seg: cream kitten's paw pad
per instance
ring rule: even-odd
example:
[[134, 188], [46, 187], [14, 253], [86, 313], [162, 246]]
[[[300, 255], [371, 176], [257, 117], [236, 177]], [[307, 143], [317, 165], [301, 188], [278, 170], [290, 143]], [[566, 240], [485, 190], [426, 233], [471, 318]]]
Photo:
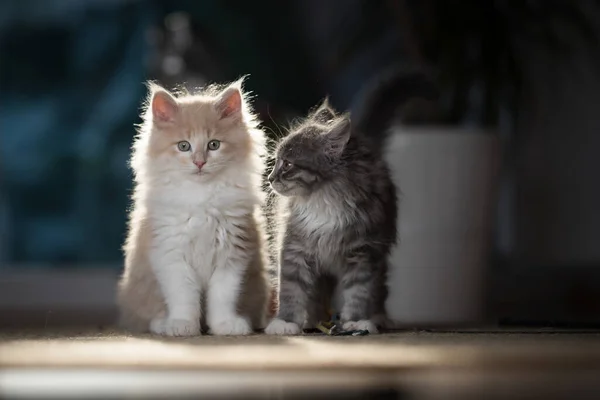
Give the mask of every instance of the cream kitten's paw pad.
[[348, 321], [344, 323], [342, 328], [347, 331], [352, 330], [368, 330], [370, 334], [375, 334], [379, 333], [377, 327], [372, 321], [368, 320], [360, 320], [358, 321]]
[[200, 327], [198, 322], [182, 319], [167, 319], [161, 318], [152, 320], [150, 327], [151, 332], [159, 335], [168, 336], [195, 336], [200, 335]]
[[245, 318], [240, 317], [236, 317], [231, 319], [217, 322], [218, 323], [213, 323], [210, 327], [210, 333], [214, 335], [232, 335], [230, 336], [248, 335], [252, 333], [253, 331], [249, 323]]
[[300, 327], [295, 323], [291, 322], [287, 322], [283, 320], [279, 319], [273, 319], [267, 327], [264, 332], [269, 335], [300, 335], [301, 331]]

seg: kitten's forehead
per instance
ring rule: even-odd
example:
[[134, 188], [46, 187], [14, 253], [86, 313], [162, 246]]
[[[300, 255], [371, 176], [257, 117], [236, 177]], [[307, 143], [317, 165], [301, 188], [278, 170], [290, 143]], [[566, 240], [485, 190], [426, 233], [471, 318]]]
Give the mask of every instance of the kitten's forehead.
[[305, 152], [314, 152], [322, 147], [322, 134], [324, 133], [324, 129], [316, 125], [306, 125], [298, 128], [293, 131], [284, 139], [279, 148], [278, 155], [285, 157], [297, 157], [307, 153]]
[[212, 99], [202, 96], [191, 96], [180, 100], [179, 104], [180, 108], [180, 116], [178, 120], [178, 127], [182, 133], [186, 133], [190, 135], [210, 135], [220, 130], [220, 121], [219, 116]]

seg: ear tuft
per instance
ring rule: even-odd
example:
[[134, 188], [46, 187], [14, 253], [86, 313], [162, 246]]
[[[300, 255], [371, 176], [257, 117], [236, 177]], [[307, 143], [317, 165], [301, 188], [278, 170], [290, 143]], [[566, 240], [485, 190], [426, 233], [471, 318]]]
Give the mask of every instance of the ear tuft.
[[327, 124], [332, 121], [335, 117], [335, 112], [331, 106], [327, 97], [326, 97], [318, 108], [313, 115], [313, 119], [317, 122], [323, 124]]
[[221, 93], [217, 101], [216, 106], [221, 118], [222, 119], [241, 115], [242, 109], [242, 96], [241, 92], [239, 88], [235, 86], [230, 86]]
[[153, 92], [151, 101], [151, 105], [152, 115], [154, 120], [160, 122], [173, 122], [178, 112], [178, 106], [175, 98], [168, 92], [161, 88]]
[[331, 128], [325, 135], [327, 143], [326, 152], [329, 156], [334, 157], [339, 157], [342, 153], [344, 149], [350, 138], [351, 130], [351, 121], [348, 116], [344, 116], [335, 122], [335, 123]]

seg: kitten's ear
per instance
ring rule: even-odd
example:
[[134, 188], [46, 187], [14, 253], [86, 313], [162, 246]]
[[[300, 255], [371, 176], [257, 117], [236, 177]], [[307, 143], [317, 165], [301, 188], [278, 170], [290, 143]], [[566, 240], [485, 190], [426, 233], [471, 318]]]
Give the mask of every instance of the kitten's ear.
[[176, 100], [171, 94], [162, 88], [158, 88], [153, 91], [151, 101], [151, 110], [154, 121], [162, 123], [166, 123], [173, 122], [179, 110]]
[[216, 107], [221, 119], [227, 118], [240, 117], [242, 112], [242, 104], [243, 100], [240, 88], [236, 86], [230, 86], [221, 93], [218, 98], [216, 103]]
[[340, 156], [344, 149], [347, 143], [350, 138], [351, 130], [351, 121], [349, 117], [345, 116], [337, 121], [335, 123], [330, 130], [325, 135], [327, 142], [327, 146], [325, 150], [328, 155], [334, 157]]
[[315, 112], [313, 118], [318, 122], [322, 124], [327, 124], [335, 118], [335, 112], [329, 103], [328, 96], [323, 101], [323, 102]]

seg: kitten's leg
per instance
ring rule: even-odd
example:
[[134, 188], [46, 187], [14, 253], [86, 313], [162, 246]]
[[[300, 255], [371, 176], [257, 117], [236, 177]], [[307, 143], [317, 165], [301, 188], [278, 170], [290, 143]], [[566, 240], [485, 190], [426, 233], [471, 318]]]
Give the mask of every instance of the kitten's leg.
[[387, 258], [384, 258], [381, 262], [381, 266], [380, 273], [375, 283], [374, 294], [374, 305], [373, 314], [370, 320], [378, 327], [385, 329], [393, 329], [395, 324], [387, 317], [386, 303], [389, 293], [387, 284], [388, 262]]
[[257, 271], [249, 271], [243, 279], [243, 288], [241, 296], [238, 300], [238, 310], [240, 314], [249, 318], [253, 330], [261, 330], [266, 327], [268, 315], [269, 302], [271, 294], [271, 286], [266, 276], [263, 272], [262, 267]]
[[[200, 334], [200, 297], [199, 286], [196, 281], [195, 274], [190, 266], [181, 258], [154, 256], [152, 266], [168, 309], [167, 318], [155, 317], [150, 324], [150, 331], [156, 334], [171, 336], [192, 336]], [[170, 256], [173, 252], [167, 252]]]
[[342, 308], [340, 317], [345, 330], [367, 330], [371, 333], [378, 333], [376, 326], [370, 319], [373, 307], [377, 288], [378, 272], [376, 268], [372, 263], [372, 258], [366, 253], [360, 252], [355, 254], [348, 258], [346, 268], [340, 280], [344, 303]]
[[332, 277], [324, 275], [318, 278], [315, 286], [315, 290], [310, 293], [309, 300], [307, 322], [304, 329], [311, 329], [316, 328], [317, 324], [322, 321], [329, 321], [331, 316], [329, 314], [331, 307], [331, 301], [335, 288], [336, 284]]
[[210, 333], [216, 335], [247, 335], [253, 332], [250, 323], [246, 317], [240, 316], [237, 310], [238, 299], [241, 293], [241, 285], [245, 270], [244, 264], [240, 259], [230, 258], [225, 265], [217, 268], [214, 272], [210, 280], [207, 295], [207, 322], [210, 329]]
[[313, 264], [308, 262], [304, 253], [294, 248], [286, 248], [282, 253], [281, 261], [279, 303], [279, 310], [276, 318], [272, 320], [265, 330], [265, 333], [271, 335], [295, 335], [301, 333], [301, 328], [305, 321], [307, 310], [309, 294], [314, 284], [314, 272]]

